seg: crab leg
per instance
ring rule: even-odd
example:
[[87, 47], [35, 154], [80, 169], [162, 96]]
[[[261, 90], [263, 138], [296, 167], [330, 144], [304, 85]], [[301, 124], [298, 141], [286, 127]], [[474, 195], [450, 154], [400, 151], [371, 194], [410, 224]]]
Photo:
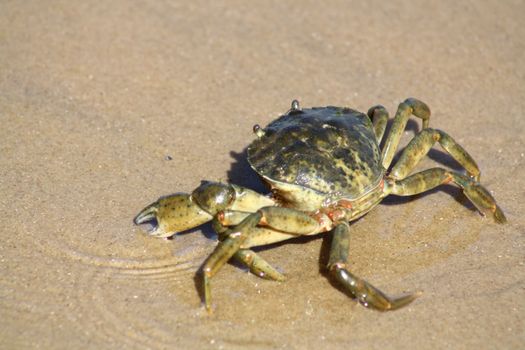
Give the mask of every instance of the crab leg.
[[[428, 128], [423, 130], [414, 137], [403, 151], [397, 163], [393, 166], [389, 176], [394, 180], [391, 193], [399, 195], [411, 195], [427, 191], [441, 184], [453, 182], [460, 187], [469, 199], [483, 215], [487, 213], [492, 214], [496, 222], [502, 223], [506, 221], [504, 214], [488, 191], [479, 183], [480, 171], [476, 163], [466, 150], [443, 131]], [[413, 175], [407, 178], [408, 175], [428, 152], [435, 142], [439, 142], [442, 147], [459, 163], [465, 168], [469, 176], [439, 168], [433, 168]]]
[[420, 161], [429, 151], [436, 142], [439, 142], [443, 149], [448, 153], [460, 164], [465, 168], [470, 177], [479, 181], [480, 171], [475, 161], [464, 148], [445, 132], [438, 130], [427, 128], [418, 133], [409, 143], [402, 153], [399, 159], [390, 172], [390, 177], [397, 179], [403, 179], [413, 170]]
[[210, 280], [218, 271], [239, 249], [249, 234], [251, 229], [255, 227], [262, 217], [261, 213], [257, 212], [249, 216], [233, 229], [229, 230], [228, 236], [224, 241], [220, 242], [213, 252], [205, 262], [202, 269], [203, 271], [205, 306], [208, 311], [211, 311], [211, 299]]
[[[203, 272], [205, 305], [207, 310], [211, 312], [211, 297], [210, 280], [229, 259], [235, 255], [244, 263], [249, 264], [251, 259], [245, 256], [251, 252], [247, 248], [281, 241], [299, 235], [310, 235], [325, 231], [325, 228], [315, 219], [300, 211], [288, 208], [278, 207], [263, 207], [256, 212], [248, 215], [237, 225], [231, 228], [222, 234], [224, 238], [215, 249], [205, 262], [202, 269]], [[256, 262], [255, 271], [259, 269], [266, 273], [274, 269], [269, 266], [265, 261], [261, 259]], [[279, 280], [279, 275], [275, 275], [270, 278]]]
[[[241, 249], [236, 252], [233, 258], [242, 264], [249, 268], [250, 272], [261, 278], [279, 281], [284, 281], [285, 277], [262, 258], [253, 251], [249, 249]], [[221, 241], [227, 238], [228, 232], [227, 234], [228, 228], [239, 224], [247, 217], [252, 214], [252, 212], [225, 210], [217, 214], [212, 222], [212, 227], [218, 234]]]
[[430, 110], [426, 104], [414, 98], [408, 98], [399, 105], [390, 132], [387, 137], [382, 153], [382, 164], [385, 169], [388, 169], [396, 152], [400, 140], [407, 123], [410, 116], [413, 115], [423, 120], [423, 130], [429, 127]]
[[[259, 277], [266, 279], [280, 281], [284, 281], [285, 277], [262, 258], [250, 249], [240, 249], [234, 254], [233, 258], [242, 264], [249, 268], [250, 272]], [[226, 210], [216, 215], [212, 222], [213, 229], [217, 232], [221, 241], [227, 238], [228, 234], [228, 228], [239, 224], [247, 217], [253, 213], [250, 212]]]
[[506, 219], [501, 209], [496, 203], [495, 199], [491, 195], [484, 187], [473, 179], [459, 173], [440, 168], [432, 168], [412, 175], [402, 180], [390, 180], [386, 190], [395, 195], [407, 196], [421, 193], [427, 191], [440, 185], [452, 182], [461, 188], [467, 197], [479, 211], [482, 215], [491, 214], [496, 222], [501, 223], [505, 223]]
[[375, 287], [364, 280], [354, 275], [347, 270], [347, 265], [349, 250], [350, 231], [347, 223], [343, 222], [336, 227], [333, 233], [333, 239], [331, 247], [329, 262], [327, 267], [334, 276], [352, 296], [358, 300], [363, 306], [375, 309], [381, 311], [386, 311], [398, 309], [409, 304], [421, 294], [419, 293], [409, 294], [396, 298], [389, 297]]
[[387, 124], [389, 115], [387, 110], [382, 105], [378, 105], [370, 108], [367, 113], [370, 118], [372, 119], [374, 128], [374, 133], [375, 133], [378, 145], [381, 143]]
[[285, 281], [285, 276], [278, 271], [263, 259], [250, 249], [240, 249], [234, 254], [233, 258], [245, 265], [250, 269], [250, 272], [259, 277], [265, 279], [277, 281]]

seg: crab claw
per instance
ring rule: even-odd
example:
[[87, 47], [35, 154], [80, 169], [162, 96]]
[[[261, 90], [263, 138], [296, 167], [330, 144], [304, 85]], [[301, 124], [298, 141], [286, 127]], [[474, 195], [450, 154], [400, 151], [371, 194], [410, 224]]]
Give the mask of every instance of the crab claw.
[[169, 237], [177, 233], [200, 225], [210, 220], [212, 216], [201, 208], [198, 204], [193, 201], [191, 195], [183, 193], [180, 193], [164, 197], [142, 209], [134, 219], [134, 223], [138, 225], [156, 220], [157, 225], [147, 233], [155, 237]]
[[201, 185], [196, 188], [191, 194], [179, 193], [163, 197], [143, 209], [134, 219], [134, 223], [138, 225], [152, 221], [156, 221], [156, 226], [148, 232], [151, 236], [160, 237], [169, 237], [179, 232], [193, 228], [212, 220], [215, 215], [228, 209], [240, 211], [254, 211], [262, 207], [275, 205], [274, 201], [251, 190], [232, 185], [215, 182], [206, 181], [202, 181]]

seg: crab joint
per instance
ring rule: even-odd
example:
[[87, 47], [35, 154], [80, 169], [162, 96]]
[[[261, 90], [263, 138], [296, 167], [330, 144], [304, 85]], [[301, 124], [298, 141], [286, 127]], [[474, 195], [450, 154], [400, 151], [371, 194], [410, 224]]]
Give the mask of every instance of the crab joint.
[[343, 220], [345, 217], [346, 212], [340, 209], [336, 209], [329, 212], [328, 215], [333, 222], [337, 222]]
[[342, 207], [347, 209], [351, 209], [352, 207], [352, 202], [348, 200], [343, 199], [338, 201], [338, 205]]

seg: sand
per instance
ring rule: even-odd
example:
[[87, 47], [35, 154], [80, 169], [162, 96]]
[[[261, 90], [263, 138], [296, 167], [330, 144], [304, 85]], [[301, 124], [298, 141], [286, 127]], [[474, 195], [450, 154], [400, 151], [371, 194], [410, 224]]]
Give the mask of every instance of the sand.
[[[118, 349], [303, 349], [307, 348], [376, 349], [516, 349], [525, 347], [525, 268], [524, 264], [525, 128], [525, 4], [521, 1], [431, 1], [424, 4], [414, 1], [365, 1], [295, 2], [197, 1], [56, 1], [3, 1], [0, 5], [0, 204], [3, 225], [0, 248], [0, 347], [6, 349]], [[505, 211], [509, 224], [498, 225], [478, 214], [457, 188], [450, 186], [413, 198], [390, 198], [352, 226], [351, 270], [392, 295], [421, 290], [424, 294], [407, 308], [389, 313], [374, 312], [357, 304], [330, 282], [325, 269], [329, 239], [324, 236], [295, 241], [260, 250], [260, 255], [286, 274], [287, 281], [279, 283], [259, 279], [237, 265], [227, 264], [213, 280], [214, 314], [209, 316], [202, 308], [197, 271], [217, 243], [209, 225], [167, 241], [149, 237], [131, 221], [140, 209], [164, 194], [192, 191], [202, 179], [234, 182], [265, 191], [244, 160], [245, 148], [253, 138], [252, 125], [265, 124], [288, 109], [292, 99], [300, 99], [302, 106], [345, 105], [364, 111], [380, 102], [393, 113], [400, 102], [410, 95], [426, 101], [433, 111], [431, 126], [447, 131], [474, 156], [482, 170], [482, 180]], [[418, 169], [441, 166], [459, 167], [436, 146]], [[414, 119], [403, 138], [405, 144], [421, 126]]]

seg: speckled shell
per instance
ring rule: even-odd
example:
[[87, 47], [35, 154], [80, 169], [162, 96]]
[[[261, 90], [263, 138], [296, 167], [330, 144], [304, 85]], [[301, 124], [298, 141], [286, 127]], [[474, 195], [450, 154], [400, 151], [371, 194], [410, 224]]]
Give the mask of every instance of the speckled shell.
[[326, 194], [338, 193], [347, 198], [357, 198], [374, 188], [378, 184], [383, 173], [380, 163], [380, 154], [372, 123], [367, 115], [351, 109], [330, 106], [300, 110], [293, 110], [273, 121], [263, 130], [264, 134], [252, 142], [248, 149], [248, 160], [253, 169], [275, 188], [279, 189], [280, 184], [294, 184]]

